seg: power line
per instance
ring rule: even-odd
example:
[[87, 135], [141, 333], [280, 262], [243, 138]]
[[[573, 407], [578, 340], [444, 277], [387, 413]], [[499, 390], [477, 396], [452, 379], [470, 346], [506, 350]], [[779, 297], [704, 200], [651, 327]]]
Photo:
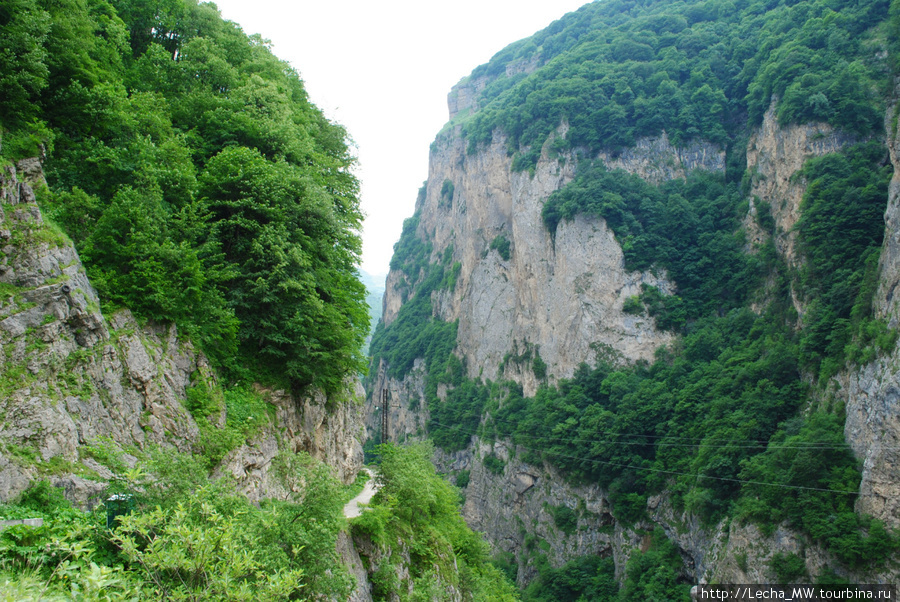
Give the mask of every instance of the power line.
[[[518, 444], [514, 445], [532, 452], [545, 454], [579, 461], [657, 473], [685, 476], [701, 479], [708, 479], [745, 484], [780, 487], [788, 489], [825, 492], [861, 496], [875, 494], [864, 494], [860, 492], [802, 486], [731, 478], [689, 473], [663, 469], [657, 469], [575, 456], [544, 450], [538, 450]], [[460, 431], [461, 429], [432, 421], [433, 424]], [[462, 430], [466, 434], [477, 436], [478, 433]]]
[[[804, 445], [773, 445], [764, 440], [738, 439], [706, 439], [665, 435], [629, 434], [612, 431], [595, 431], [599, 434], [610, 435], [617, 437], [642, 437], [650, 439], [696, 441], [700, 443], [667, 443], [648, 441], [606, 440], [593, 438], [589, 439], [554, 437], [549, 436], [544, 438], [556, 441], [585, 443], [600, 442], [612, 443], [624, 445], [651, 445], [659, 447], [696, 447], [719, 448], [725, 447], [734, 448], [767, 449], [809, 449], [813, 450], [844, 449], [850, 448], [847, 444], [835, 445], [814, 442]], [[509, 424], [518, 425], [518, 423], [490, 416], [490, 420]], [[886, 446], [875, 444], [878, 449], [900, 449], [900, 446]], [[719, 444], [708, 443], [712, 441], [721, 441], [726, 442]]]

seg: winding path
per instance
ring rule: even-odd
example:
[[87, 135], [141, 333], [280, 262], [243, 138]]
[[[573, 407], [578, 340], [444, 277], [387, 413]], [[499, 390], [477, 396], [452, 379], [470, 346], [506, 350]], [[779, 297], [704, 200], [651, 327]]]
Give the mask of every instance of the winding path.
[[360, 508], [360, 504], [368, 504], [378, 489], [374, 472], [366, 467], [362, 469], [369, 474], [370, 478], [366, 483], [362, 492], [352, 499], [344, 506], [343, 513], [346, 518], [353, 518], [359, 516], [364, 508]]

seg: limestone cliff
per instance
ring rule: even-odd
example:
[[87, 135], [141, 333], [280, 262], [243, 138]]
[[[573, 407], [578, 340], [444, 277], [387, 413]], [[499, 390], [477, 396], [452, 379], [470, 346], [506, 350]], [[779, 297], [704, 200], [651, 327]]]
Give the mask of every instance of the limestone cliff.
[[[764, 116], [762, 125], [751, 134], [747, 146], [747, 167], [752, 175], [750, 195], [751, 213], [755, 216], [757, 203], [763, 202], [765, 209], [771, 212], [776, 228], [774, 239], [777, 250], [790, 268], [797, 269], [800, 261], [796, 250], [797, 236], [794, 227], [800, 216], [800, 210], [807, 183], [800, 171], [807, 159], [833, 153], [860, 141], [858, 136], [838, 131], [828, 124], [822, 123], [783, 126], [778, 123], [776, 115], [777, 99], [773, 98], [770, 107]], [[760, 242], [765, 235], [758, 230], [755, 219], [748, 219], [743, 223], [752, 242]], [[794, 291], [793, 302], [799, 315], [803, 315], [803, 304]]]
[[[36, 478], [46, 478], [66, 489], [70, 498], [85, 506], [94, 503], [113, 474], [85, 452], [90, 444], [107, 441], [124, 451], [139, 451], [155, 446], [189, 452], [199, 443], [198, 423], [185, 406], [187, 388], [215, 379], [203, 354], [179, 336], [173, 325], [139, 324], [126, 309], [104, 317], [97, 296], [70, 240], [43, 217], [35, 199], [45, 185], [39, 160], [29, 160], [5, 167], [0, 177], [0, 360], [0, 500], [10, 500]], [[232, 475], [251, 499], [279, 494], [267, 475], [268, 463], [281, 450], [304, 451], [333, 466], [341, 481], [350, 482], [362, 464], [360, 406], [351, 398], [362, 393], [351, 389], [348, 402], [331, 404], [327, 411], [323, 395], [301, 398], [278, 391], [262, 391], [267, 401], [275, 407], [276, 419], [257, 431], [243, 446], [228, 453], [219, 468], [220, 473]]]
[[[544, 153], [533, 173], [513, 171], [505, 139], [498, 135], [490, 146], [474, 154], [467, 153], [465, 141], [456, 132], [439, 137], [431, 154], [427, 186], [415, 209], [420, 216], [418, 235], [433, 244], [433, 258], [452, 246], [452, 258], [461, 265], [454, 291], [442, 291], [433, 298], [436, 316], [447, 322], [466, 316], [459, 324], [458, 351], [466, 360], [471, 374], [496, 379], [504, 356], [518, 344], [536, 344], [552, 378], [571, 376], [580, 362], [591, 361], [597, 344], [609, 345], [631, 360], [650, 359], [656, 348], [671, 341], [671, 335], [655, 329], [652, 320], [622, 312], [623, 300], [640, 292], [642, 283], [673, 291], [664, 274], [625, 271], [622, 251], [603, 219], [582, 217], [560, 224], [554, 238], [544, 225], [540, 212], [547, 197], [573, 179], [576, 162]], [[652, 172], [659, 178], [673, 177], [690, 168], [722, 169], [723, 154], [708, 148], [690, 155], [680, 154], [663, 138], [640, 146], [633, 157], [619, 157], [620, 164], [650, 171], [647, 148], [660, 149], [654, 160], [676, 166], [667, 171]], [[399, 309], [398, 274], [388, 275], [384, 321], [390, 325]], [[511, 247], [507, 258], [489, 248], [497, 236], [506, 238]], [[526, 374], [518, 375], [528, 394], [536, 389], [537, 381]]]
[[[642, 283], [671, 294], [675, 289], [662, 272], [627, 272], [621, 247], [603, 219], [583, 216], [560, 224], [554, 237], [544, 225], [541, 213], [546, 198], [574, 178], [576, 162], [544, 151], [533, 173], [514, 171], [505, 139], [498, 133], [490, 146], [471, 155], [457, 130], [439, 136], [431, 151], [427, 184], [417, 203], [418, 237], [431, 242], [433, 261], [452, 247], [452, 259], [461, 265], [455, 288], [433, 294], [436, 317], [448, 322], [459, 319], [457, 352], [465, 359], [470, 375], [488, 379], [509, 378], [522, 384], [526, 394], [534, 394], [541, 380], [533, 372], [502, 360], [511, 352], [532, 344], [547, 366], [549, 380], [571, 376], [581, 362], [593, 362], [599, 346], [611, 348], [628, 360], [650, 360], [658, 347], [673, 342], [672, 334], [656, 329], [652, 319], [623, 312], [624, 300], [641, 292]], [[624, 168], [657, 182], [684, 175], [690, 169], [724, 170], [724, 150], [703, 141], [676, 149], [664, 134], [658, 138], [641, 140], [635, 148], [607, 160], [611, 166]], [[396, 407], [389, 407], [392, 438], [424, 434], [425, 416], [423, 367], [419, 365], [403, 382], [386, 378], [383, 365], [370, 378], [370, 391], [391, 390]], [[396, 269], [387, 276], [382, 319], [386, 326], [395, 320], [403, 302], [405, 277]], [[511, 245], [508, 259], [489, 248], [497, 237], [505, 237]], [[374, 419], [370, 420], [370, 435], [378, 431]], [[557, 135], [566, 135], [564, 126]]]
[[[851, 370], [840, 378], [839, 395], [846, 400], [845, 438], [863, 463], [863, 472], [858, 509], [880, 519], [893, 528], [900, 528], [900, 415], [900, 345], [892, 353], [856, 370]], [[879, 267], [879, 282], [874, 301], [874, 311], [876, 316], [886, 320], [895, 329], [900, 323], [900, 304], [895, 296], [897, 284], [900, 280], [900, 128], [897, 121], [900, 99], [900, 82], [895, 87], [893, 102], [886, 111], [885, 122], [887, 144], [894, 169], [885, 216], [885, 233]]]
[[[553, 155], [547, 143], [533, 172], [513, 172], [505, 138], [497, 131], [492, 144], [470, 155], [459, 129], [445, 130], [432, 146], [427, 185], [417, 204], [419, 238], [431, 242], [433, 262], [449, 247], [461, 267], [455, 289], [433, 292], [434, 315], [445, 321], [459, 320], [456, 354], [465, 359], [470, 376], [491, 379], [509, 378], [522, 384], [526, 395], [532, 395], [542, 381], [530, 370], [502, 361], [508, 353], [530, 344], [546, 363], [549, 380], [571, 376], [579, 362], [591, 362], [599, 343], [617, 351], [627, 360], [651, 359], [656, 348], [674, 342], [673, 335], [655, 329], [651, 319], [622, 312], [623, 299], [638, 293], [643, 282], [672, 293], [676, 287], [660, 272], [627, 273], [621, 247], [602, 219], [583, 217], [561, 223], [554, 239], [543, 226], [540, 210], [548, 196], [574, 178], [574, 160]], [[572, 486], [549, 465], [535, 466], [521, 460], [526, 453], [503, 441], [485, 442], [476, 437], [465, 451], [436, 454], [435, 464], [448, 475], [468, 474], [463, 514], [472, 527], [486, 533], [496, 550], [515, 555], [520, 584], [527, 583], [537, 572], [531, 560], [536, 545], [555, 567], [579, 555], [613, 556], [619, 577], [629, 556], [644, 545], [642, 533], [658, 524], [677, 545], [684, 560], [684, 578], [693, 582], [771, 583], [770, 560], [778, 554], [801, 554], [811, 577], [841, 564], [807, 537], [780, 525], [765, 534], [757, 526], [726, 522], [703, 526], [697, 517], [675, 507], [667, 495], [649, 498], [648, 522], [625, 526], [614, 518], [605, 492], [596, 486]], [[807, 183], [798, 173], [807, 159], [838, 151], [861, 140], [825, 124], [779, 126], [774, 103], [748, 139], [746, 153], [751, 176], [750, 209], [744, 224], [751, 248], [769, 235], [756, 226], [756, 211], [770, 210], [775, 221], [775, 247], [791, 269], [799, 266], [794, 229]], [[864, 463], [859, 509], [897, 527], [900, 510], [897, 501], [899, 430], [897, 418], [899, 350], [895, 354], [842, 376], [841, 395], [847, 406], [846, 439]], [[704, 141], [677, 149], [664, 136], [640, 140], [633, 149], [598, 156], [612, 168], [622, 168], [655, 183], [684, 176], [689, 169], [724, 170], [724, 151]], [[390, 390], [390, 438], [426, 437], [425, 370], [421, 360], [403, 380], [389, 379], [382, 363], [372, 377], [370, 391]], [[895, 164], [876, 312], [896, 326], [900, 319], [894, 294], [897, 278], [900, 188], [896, 122], [893, 109], [888, 112], [891, 158]], [[395, 319], [403, 304], [402, 274], [390, 273], [384, 303], [386, 325]], [[845, 568], [837, 571], [847, 579], [892, 581], [891, 568], [859, 575]], [[575, 530], [561, 530], [554, 512], [564, 507], [577, 518]], [[369, 398], [369, 435], [378, 433], [374, 399]], [[501, 235], [509, 241], [508, 258], [490, 247]], [[482, 459], [490, 455], [502, 461], [502, 471], [488, 469]], [[794, 305], [802, 316], [803, 302], [794, 295]], [[447, 389], [439, 387], [437, 394], [443, 400]], [[555, 135], [565, 136], [565, 123]]]

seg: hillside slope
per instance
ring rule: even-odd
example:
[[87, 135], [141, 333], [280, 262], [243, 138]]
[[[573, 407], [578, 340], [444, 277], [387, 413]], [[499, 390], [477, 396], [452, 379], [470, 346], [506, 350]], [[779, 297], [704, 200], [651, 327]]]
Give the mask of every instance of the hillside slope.
[[[487, 533], [500, 559], [533, 599], [555, 599], [564, 583], [571, 600], [614, 584], [625, 599], [639, 599], [655, 587], [678, 599], [696, 582], [895, 581], [898, 516], [891, 492], [900, 478], [891, 459], [898, 430], [892, 409], [898, 336], [893, 302], [896, 183], [896, 48], [898, 11], [886, 2], [712, 2], [594, 2], [500, 52], [457, 85], [448, 97], [451, 119], [432, 145], [428, 180], [396, 246], [386, 285], [384, 315], [371, 344], [369, 435], [379, 437], [382, 391], [391, 395], [388, 439], [433, 439], [436, 464], [466, 490], [466, 520]], [[578, 570], [600, 571], [592, 584], [572, 585], [567, 576]]]
[[[351, 526], [341, 514], [362, 463], [361, 347], [369, 327], [364, 285], [358, 279], [361, 215], [346, 132], [310, 103], [296, 70], [272, 55], [267, 42], [222, 19], [214, 5], [190, 0], [15, 0], [0, 4], [0, 349], [0, 598], [20, 600], [212, 600], [383, 599], [385, 592], [420, 589], [417, 599], [515, 599], [513, 588], [488, 561], [485, 544], [460, 518], [456, 491], [437, 477], [425, 454], [398, 450], [379, 476], [383, 490], [393, 493]], [[412, 500], [407, 493], [431, 486], [432, 497]]]

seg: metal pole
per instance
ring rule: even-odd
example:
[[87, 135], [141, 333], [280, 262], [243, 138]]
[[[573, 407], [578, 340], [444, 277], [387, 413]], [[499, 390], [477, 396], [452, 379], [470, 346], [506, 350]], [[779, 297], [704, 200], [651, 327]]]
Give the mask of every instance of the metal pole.
[[382, 427], [381, 440], [382, 444], [389, 442], [389, 420], [388, 415], [389, 411], [388, 402], [388, 391], [386, 388], [382, 390], [382, 407], [383, 411], [382, 418]]

